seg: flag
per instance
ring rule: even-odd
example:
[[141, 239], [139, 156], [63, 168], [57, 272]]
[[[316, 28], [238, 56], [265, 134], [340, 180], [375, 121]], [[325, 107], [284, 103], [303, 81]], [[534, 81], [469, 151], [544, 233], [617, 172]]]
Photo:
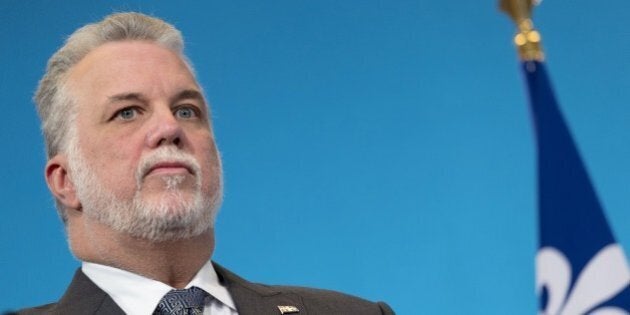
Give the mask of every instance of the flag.
[[630, 270], [621, 246], [616, 242], [590, 179], [558, 106], [543, 61], [527, 60], [521, 63], [526, 80], [537, 144], [539, 245], [536, 257], [536, 289], [539, 300], [539, 314], [552, 315], [605, 314], [630, 314]]

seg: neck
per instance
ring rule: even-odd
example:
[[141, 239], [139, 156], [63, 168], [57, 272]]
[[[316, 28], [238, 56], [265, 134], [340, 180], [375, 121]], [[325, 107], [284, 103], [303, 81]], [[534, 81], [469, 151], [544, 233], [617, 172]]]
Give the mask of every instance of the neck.
[[[214, 247], [214, 231], [210, 230], [196, 237], [178, 240], [158, 242], [154, 242], [117, 233], [99, 223], [92, 222], [80, 228], [68, 229], [71, 248], [76, 257], [83, 261], [91, 262], [110, 266], [132, 272], [164, 283], [176, 288], [184, 288], [201, 268], [211, 257]], [[90, 232], [84, 234], [84, 230]]]

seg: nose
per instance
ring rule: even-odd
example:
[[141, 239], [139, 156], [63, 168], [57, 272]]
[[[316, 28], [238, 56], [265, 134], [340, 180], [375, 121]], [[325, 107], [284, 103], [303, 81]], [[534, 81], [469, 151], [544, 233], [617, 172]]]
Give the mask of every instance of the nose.
[[183, 131], [179, 123], [170, 111], [163, 113], [156, 113], [154, 121], [150, 131], [147, 134], [146, 138], [147, 146], [154, 148], [164, 145], [174, 145], [179, 148], [182, 144]]

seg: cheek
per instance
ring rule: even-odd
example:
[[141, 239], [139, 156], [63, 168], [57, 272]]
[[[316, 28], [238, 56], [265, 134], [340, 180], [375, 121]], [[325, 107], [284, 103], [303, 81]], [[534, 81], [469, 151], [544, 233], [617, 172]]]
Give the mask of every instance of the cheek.
[[204, 155], [199, 160], [202, 170], [204, 186], [212, 191], [216, 190], [220, 184], [221, 168], [218, 153], [213, 145], [209, 145], [203, 148]]
[[98, 146], [99, 150], [94, 150], [89, 153], [95, 171], [99, 176], [104, 184], [113, 192], [120, 197], [134, 192], [136, 184], [135, 174], [136, 170], [136, 162], [138, 161], [139, 155], [128, 149], [130, 148], [118, 143], [103, 143]]

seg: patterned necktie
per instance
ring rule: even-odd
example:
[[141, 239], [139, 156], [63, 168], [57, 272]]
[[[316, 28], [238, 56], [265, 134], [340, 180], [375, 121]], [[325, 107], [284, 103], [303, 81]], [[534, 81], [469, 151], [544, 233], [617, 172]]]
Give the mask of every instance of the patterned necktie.
[[199, 315], [203, 313], [205, 302], [205, 298], [209, 296], [206, 292], [199, 288], [195, 287], [192, 287], [188, 289], [176, 290], [172, 290], [165, 295], [160, 301], [153, 315]]

